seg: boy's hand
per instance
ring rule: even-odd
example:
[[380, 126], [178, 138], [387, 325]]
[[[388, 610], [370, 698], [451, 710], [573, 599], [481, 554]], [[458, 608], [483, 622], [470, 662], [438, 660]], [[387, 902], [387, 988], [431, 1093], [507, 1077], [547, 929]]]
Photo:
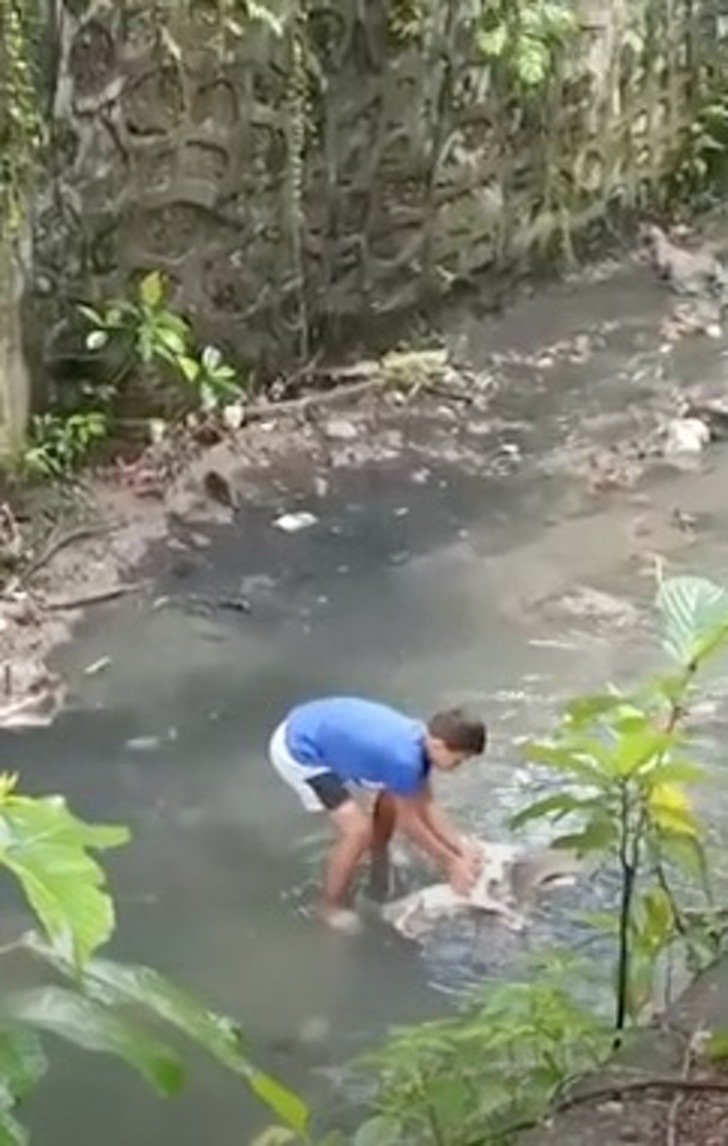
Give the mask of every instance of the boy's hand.
[[455, 894], [462, 897], [468, 897], [477, 879], [477, 874], [471, 862], [462, 856], [452, 859], [448, 869], [448, 873], [450, 885]]

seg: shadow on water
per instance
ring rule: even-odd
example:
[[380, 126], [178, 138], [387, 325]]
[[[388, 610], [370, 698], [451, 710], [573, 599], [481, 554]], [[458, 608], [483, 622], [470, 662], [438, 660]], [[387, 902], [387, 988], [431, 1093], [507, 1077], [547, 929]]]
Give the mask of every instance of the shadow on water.
[[[523, 737], [548, 727], [566, 697], [642, 666], [649, 587], [636, 583], [616, 534], [612, 552], [604, 549], [610, 523], [572, 498], [566, 511], [561, 481], [547, 478], [527, 461], [560, 441], [580, 419], [569, 400], [598, 371], [594, 360], [562, 380], [568, 397], [520, 382], [501, 398], [501, 414], [529, 420], [520, 470], [504, 475], [492, 469], [485, 445], [482, 469], [467, 475], [442, 466], [423, 487], [411, 480], [418, 458], [337, 477], [333, 494], [317, 503], [318, 525], [290, 537], [270, 528], [276, 512], [302, 500], [301, 490], [284, 506], [279, 493], [243, 510], [233, 529], [212, 535], [212, 544], [179, 578], [168, 555], [157, 556], [155, 592], [175, 599], [157, 608], [151, 594], [107, 610], [85, 625], [60, 658], [72, 689], [71, 707], [52, 729], [1, 738], [3, 768], [20, 770], [27, 791], [62, 790], [82, 815], [131, 825], [134, 845], [108, 857], [121, 923], [114, 954], [155, 964], [241, 1020], [259, 1060], [328, 1110], [345, 1100], [336, 1085], [343, 1062], [381, 1038], [388, 1027], [446, 1011], [463, 989], [512, 967], [524, 942], [469, 921], [441, 930], [420, 952], [373, 925], [357, 942], [326, 933], [311, 917], [313, 891], [326, 840], [326, 825], [300, 812], [265, 760], [266, 739], [279, 716], [300, 697], [356, 690], [420, 712], [461, 699], [483, 708], [492, 730], [487, 760], [453, 778], [442, 794], [472, 832], [503, 838], [509, 814], [536, 782], [520, 765]], [[47, 1089], [31, 1113], [39, 1137], [75, 1146], [94, 1143], [191, 1146], [242, 1143], [260, 1122], [233, 1082], [202, 1063], [187, 1094], [172, 1106], [158, 1102], [114, 1063], [85, 1061], [63, 1049]], [[585, 579], [636, 602], [629, 623], [549, 611], [548, 604]], [[242, 590], [251, 598], [250, 616], [194, 612], [181, 607], [185, 595]], [[630, 368], [638, 341], [632, 311], [625, 336], [603, 352], [602, 379]], [[562, 895], [538, 919], [530, 944], [545, 936], [573, 944]], [[621, 317], [613, 294], [580, 292], [579, 306]], [[529, 330], [564, 325], [569, 314], [547, 318], [548, 299], [533, 303]], [[548, 522], [573, 516], [571, 540], [555, 539]], [[84, 667], [109, 655], [107, 672], [87, 678]], [[644, 327], [652, 321], [652, 297], [645, 305]], [[607, 408], [615, 404], [612, 390], [603, 386]]]

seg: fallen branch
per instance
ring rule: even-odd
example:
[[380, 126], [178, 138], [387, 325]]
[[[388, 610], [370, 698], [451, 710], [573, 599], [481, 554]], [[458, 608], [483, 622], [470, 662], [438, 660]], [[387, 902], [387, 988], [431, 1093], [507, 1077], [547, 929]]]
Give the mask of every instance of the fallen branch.
[[82, 526], [59, 535], [55, 534], [41, 552], [16, 579], [15, 588], [28, 581], [43, 568], [61, 551], [76, 543], [98, 537], [117, 530], [122, 526], [123, 522], [111, 522], [92, 525]]
[[356, 398], [390, 384], [391, 380], [383, 374], [380, 376], [334, 387], [330, 390], [313, 392], [298, 398], [255, 405], [246, 408], [244, 412], [244, 424], [253, 421], [292, 414], [304, 415], [311, 407], [332, 404], [339, 401]]
[[140, 582], [119, 585], [106, 590], [58, 601], [45, 601], [41, 603], [42, 609], [47, 612], [72, 611], [111, 601], [138, 591], [143, 586]]
[[333, 384], [330, 389], [315, 391], [298, 398], [249, 406], [244, 412], [246, 422], [289, 414], [303, 415], [313, 407], [346, 401], [386, 387], [414, 392], [424, 390], [441, 396], [464, 402], [472, 401], [469, 395], [449, 387], [443, 382], [442, 373], [447, 367], [445, 351], [437, 350], [394, 353], [380, 360], [368, 359], [352, 365], [326, 371], [325, 375]]

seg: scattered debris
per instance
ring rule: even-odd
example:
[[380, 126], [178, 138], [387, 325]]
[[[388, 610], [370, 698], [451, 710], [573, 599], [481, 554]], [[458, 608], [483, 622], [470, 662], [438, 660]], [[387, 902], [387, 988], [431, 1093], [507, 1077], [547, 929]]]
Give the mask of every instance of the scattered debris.
[[664, 230], [656, 224], [649, 224], [641, 227], [641, 235], [647, 257], [660, 278], [667, 282], [677, 293], [695, 295], [710, 295], [726, 286], [726, 268], [715, 252], [706, 245], [696, 250], [690, 250], [673, 243]]
[[313, 514], [306, 511], [285, 513], [276, 519], [273, 524], [277, 528], [288, 533], [294, 533], [312, 526], [316, 524], [319, 519]]
[[0, 729], [18, 730], [29, 727], [47, 727], [51, 725], [62, 708], [66, 697], [66, 688], [61, 678], [49, 671], [43, 662], [31, 659], [12, 663], [6, 662], [3, 667], [0, 685]]
[[699, 298], [688, 302], [679, 303], [660, 323], [660, 333], [669, 342], [676, 342], [688, 335], [703, 334], [714, 339], [720, 339], [723, 333], [722, 322], [722, 306], [712, 299]]

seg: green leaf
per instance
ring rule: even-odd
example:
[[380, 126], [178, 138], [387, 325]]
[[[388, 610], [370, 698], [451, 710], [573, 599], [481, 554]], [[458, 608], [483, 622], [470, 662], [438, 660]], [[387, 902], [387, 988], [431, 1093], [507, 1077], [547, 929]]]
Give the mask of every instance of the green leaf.
[[664, 646], [671, 656], [686, 669], [695, 663], [702, 661], [728, 641], [728, 595], [724, 590], [707, 579], [686, 576], [668, 579], [660, 583], [656, 603], [662, 621]]
[[538, 764], [549, 768], [564, 775], [569, 775], [586, 782], [603, 786], [605, 782], [605, 777], [601, 770], [581, 748], [558, 744], [530, 743], [527, 749], [527, 760], [532, 763]]
[[0, 1109], [0, 1146], [25, 1146], [28, 1141], [28, 1136], [25, 1129], [13, 1116], [9, 1110], [4, 1110]]
[[626, 697], [616, 690], [611, 692], [589, 695], [572, 700], [566, 707], [566, 718], [571, 732], [588, 726], [593, 723], [595, 719], [611, 713], [625, 705]]
[[289, 1146], [290, 1143], [300, 1142], [299, 1134], [288, 1128], [279, 1126], [272, 1126], [267, 1128], [260, 1134], [256, 1136], [250, 1144], [250, 1146]]
[[100, 313], [90, 306], [79, 304], [78, 309], [79, 313], [83, 315], [94, 327], [99, 327], [104, 325], [104, 320]]
[[184, 1081], [181, 1063], [172, 1050], [140, 1029], [131, 1025], [95, 1002], [63, 988], [43, 987], [8, 995], [2, 1003], [2, 1011], [13, 1021], [26, 1024], [52, 1034], [88, 1051], [109, 1054], [121, 1059], [137, 1071], [161, 1094], [167, 1096], [179, 1091]]
[[706, 1050], [707, 1057], [714, 1062], [728, 1062], [728, 1028], [712, 1032], [708, 1040]]
[[201, 371], [201, 367], [198, 361], [189, 356], [181, 354], [177, 360], [177, 364], [185, 378], [190, 383], [195, 383]]
[[164, 299], [165, 291], [165, 285], [163, 275], [158, 271], [153, 271], [145, 276], [140, 283], [139, 292], [139, 296], [143, 304], [151, 309], [156, 309], [160, 306]]
[[12, 1105], [24, 1101], [32, 1092], [43, 1077], [47, 1069], [47, 1061], [40, 1038], [35, 1032], [24, 1026], [0, 1027], [0, 1107], [7, 1105], [2, 1100], [2, 1092], [7, 1091], [12, 1099]]
[[160, 325], [156, 327], [155, 334], [159, 344], [158, 350], [163, 348], [176, 358], [185, 354], [186, 346], [186, 339], [176, 330]]
[[514, 831], [532, 820], [548, 817], [552, 817], [556, 820], [589, 804], [567, 793], [556, 793], [533, 803], [511, 817], [510, 826]]
[[300, 1134], [305, 1134], [309, 1126], [310, 1114], [308, 1106], [293, 1092], [272, 1077], [260, 1071], [247, 1069], [243, 1071], [254, 1093], [290, 1128]]
[[399, 1120], [393, 1117], [385, 1115], [379, 1115], [365, 1121], [358, 1129], [353, 1139], [352, 1146], [398, 1146], [402, 1137], [402, 1128]]
[[684, 784], [697, 783], [705, 781], [707, 774], [705, 770], [699, 766], [686, 762], [674, 760], [663, 763], [649, 772], [646, 778], [650, 783], [658, 786], [662, 784]]
[[[130, 1005], [142, 1007], [179, 1030], [225, 1066], [236, 1071], [250, 1066], [244, 1055], [240, 1030], [232, 1020], [208, 1010], [192, 996], [155, 970], [144, 966], [123, 964], [108, 960], [92, 959], [82, 968], [80, 984], [86, 996], [108, 1007]], [[72, 975], [74, 970], [67, 959], [34, 937], [30, 937], [26, 943], [34, 953], [63, 974]]]
[[656, 729], [649, 724], [621, 735], [613, 750], [613, 762], [616, 775], [627, 778], [633, 776], [647, 766], [655, 762], [664, 754], [674, 741], [673, 735]]
[[0, 803], [0, 862], [17, 877], [30, 904], [52, 943], [60, 945], [70, 959], [80, 964], [111, 936], [114, 923], [113, 902], [106, 889], [106, 874], [88, 851], [117, 847], [128, 841], [129, 834], [126, 828], [88, 825], [74, 816], [60, 797], [32, 798], [11, 796]]
[[552, 846], [562, 850], [574, 850], [579, 856], [592, 852], [605, 851], [613, 845], [616, 839], [616, 827], [608, 817], [597, 813], [589, 822], [582, 831], [558, 837], [552, 841]]

